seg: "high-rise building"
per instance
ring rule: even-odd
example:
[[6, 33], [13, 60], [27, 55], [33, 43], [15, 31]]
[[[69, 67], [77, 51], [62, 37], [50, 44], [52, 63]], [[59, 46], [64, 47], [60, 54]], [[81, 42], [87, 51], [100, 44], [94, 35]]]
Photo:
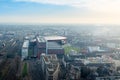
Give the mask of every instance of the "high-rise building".
[[47, 53], [46, 50], [46, 41], [43, 37], [39, 36], [39, 38], [38, 36], [36, 40], [37, 44], [36, 42], [37, 54], [36, 54], [39, 58], [42, 53]]
[[21, 56], [22, 56], [22, 60], [26, 59], [28, 56], [28, 52], [29, 44], [29, 40], [25, 40], [22, 47], [22, 51]]

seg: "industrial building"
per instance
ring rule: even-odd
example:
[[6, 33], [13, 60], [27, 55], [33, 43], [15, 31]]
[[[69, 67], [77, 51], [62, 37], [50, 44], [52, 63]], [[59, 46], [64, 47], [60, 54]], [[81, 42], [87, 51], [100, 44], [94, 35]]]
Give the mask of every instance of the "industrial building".
[[29, 44], [29, 40], [25, 40], [23, 43], [21, 56], [23, 57], [21, 59], [22, 61], [28, 57], [28, 52]]
[[45, 54], [41, 54], [41, 58], [40, 59], [42, 68], [43, 74], [45, 78], [45, 80], [58, 80], [58, 76], [60, 71], [60, 66], [56, 55], [54, 54], [48, 54], [50, 55]]

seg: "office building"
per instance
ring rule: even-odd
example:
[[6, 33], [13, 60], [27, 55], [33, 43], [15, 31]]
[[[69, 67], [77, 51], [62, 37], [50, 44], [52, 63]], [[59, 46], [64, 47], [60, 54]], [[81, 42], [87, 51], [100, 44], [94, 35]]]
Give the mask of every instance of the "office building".
[[21, 57], [22, 55], [22, 59], [20, 60], [23, 60], [27, 58], [28, 56], [28, 52], [29, 44], [29, 40], [25, 40], [23, 43]]

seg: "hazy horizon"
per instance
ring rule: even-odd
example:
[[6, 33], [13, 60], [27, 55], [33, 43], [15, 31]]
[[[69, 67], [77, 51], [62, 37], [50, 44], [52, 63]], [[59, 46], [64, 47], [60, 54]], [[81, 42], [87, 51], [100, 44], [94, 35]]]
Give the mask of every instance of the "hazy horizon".
[[120, 4], [119, 6], [120, 2], [119, 0], [83, 0], [49, 0], [13, 0], [1, 0], [0, 3], [0, 11], [1, 9], [0, 16], [0, 23], [17, 23], [21, 24], [25, 23], [29, 24], [30, 23], [34, 24], [45, 23], [43, 24], [49, 23], [66, 24], [120, 24], [120, 9], [119, 11]]

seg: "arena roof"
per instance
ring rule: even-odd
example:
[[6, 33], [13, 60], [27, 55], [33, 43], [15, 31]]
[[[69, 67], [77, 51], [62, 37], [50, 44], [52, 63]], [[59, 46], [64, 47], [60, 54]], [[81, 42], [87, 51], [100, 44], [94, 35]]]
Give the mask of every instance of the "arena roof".
[[47, 36], [43, 38], [45, 38], [45, 40], [64, 40], [68, 38], [61, 36]]

